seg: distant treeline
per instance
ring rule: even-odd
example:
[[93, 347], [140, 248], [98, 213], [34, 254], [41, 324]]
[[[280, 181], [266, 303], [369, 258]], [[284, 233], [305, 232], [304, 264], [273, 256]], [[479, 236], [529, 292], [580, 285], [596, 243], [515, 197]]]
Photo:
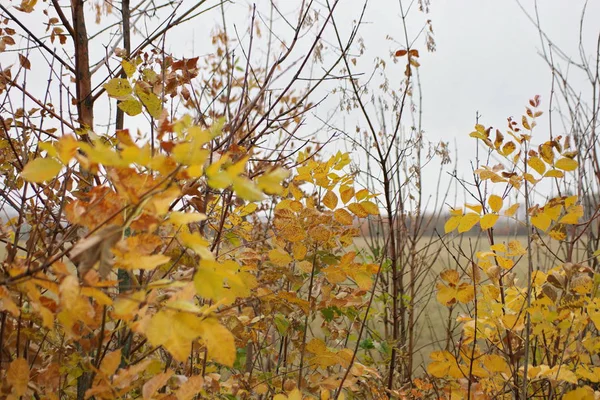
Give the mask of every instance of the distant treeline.
[[[419, 229], [424, 236], [438, 235], [444, 235], [444, 225], [451, 215], [447, 214], [427, 214], [421, 217], [419, 221], [414, 215], [406, 214], [404, 221], [396, 221], [397, 226], [401, 229], [405, 229], [410, 232], [414, 232], [415, 224], [419, 222]], [[526, 225], [507, 218], [500, 218], [493, 228], [495, 234], [504, 235], [527, 235]], [[373, 217], [368, 221], [363, 221], [361, 229], [363, 235], [381, 234], [386, 232], [388, 224], [385, 215], [380, 222], [377, 217]], [[478, 229], [472, 229], [463, 235], [475, 236], [482, 232]]]

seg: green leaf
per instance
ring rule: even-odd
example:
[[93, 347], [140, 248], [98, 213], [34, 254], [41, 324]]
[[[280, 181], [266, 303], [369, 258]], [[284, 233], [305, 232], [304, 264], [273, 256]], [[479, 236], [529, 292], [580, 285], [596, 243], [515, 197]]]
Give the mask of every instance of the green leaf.
[[56, 177], [62, 168], [62, 164], [52, 158], [39, 158], [31, 161], [24, 167], [21, 173], [21, 176], [25, 181], [39, 183], [50, 180]]

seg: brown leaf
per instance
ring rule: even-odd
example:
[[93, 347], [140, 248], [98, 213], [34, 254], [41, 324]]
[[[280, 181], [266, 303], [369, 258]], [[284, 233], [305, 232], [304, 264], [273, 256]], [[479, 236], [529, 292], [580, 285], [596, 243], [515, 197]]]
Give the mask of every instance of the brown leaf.
[[84, 277], [88, 271], [92, 269], [97, 262], [99, 262], [98, 272], [104, 278], [109, 274], [112, 268], [112, 262], [113, 256], [111, 252], [111, 248], [115, 243], [119, 241], [122, 235], [122, 228], [117, 226], [107, 226], [99, 230], [93, 235], [81, 240], [71, 249], [70, 254], [72, 261], [78, 264], [79, 277]]
[[31, 66], [30, 62], [27, 57], [22, 55], [23, 54], [18, 54], [20, 65], [24, 68], [28, 70], [32, 69], [31, 68]]
[[409, 52], [406, 50], [398, 50], [395, 52], [395, 56], [397, 57], [401, 57], [404, 56]]

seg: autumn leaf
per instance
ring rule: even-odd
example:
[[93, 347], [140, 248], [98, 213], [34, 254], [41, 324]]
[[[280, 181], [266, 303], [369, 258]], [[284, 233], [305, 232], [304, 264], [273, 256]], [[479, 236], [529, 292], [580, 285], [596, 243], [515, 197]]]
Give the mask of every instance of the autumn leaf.
[[501, 197], [493, 194], [489, 196], [488, 200], [488, 204], [493, 212], [494, 212], [498, 213], [501, 209], [503, 205], [503, 201]]
[[[149, 114], [155, 119], [159, 119], [162, 113], [162, 103], [158, 96], [150, 91], [145, 91], [141, 84], [135, 84], [135, 93], [141, 102], [146, 108]], [[128, 94], [132, 91], [130, 86]], [[118, 79], [117, 77], [113, 79]]]
[[115, 98], [121, 98], [130, 95], [132, 92], [132, 88], [127, 79], [119, 78], [113, 78], [103, 85], [104, 88], [109, 96]]
[[427, 372], [433, 376], [439, 378], [450, 377], [459, 379], [463, 377], [463, 374], [459, 365], [457, 361], [453, 355], [447, 351], [436, 351], [429, 354], [432, 361], [427, 367]]
[[547, 215], [543, 213], [538, 213], [538, 214], [531, 217], [531, 221], [532, 225], [539, 229], [543, 231], [546, 231], [550, 226], [552, 222], [552, 219]]
[[533, 156], [528, 159], [527, 164], [537, 172], [538, 174], [543, 175], [546, 169], [546, 166], [543, 161], [539, 158], [535, 156]]
[[364, 218], [368, 216], [369, 214], [365, 208], [362, 205], [358, 203], [352, 203], [348, 205], [347, 204], [347, 208], [355, 215], [360, 218]]
[[144, 333], [150, 342], [155, 346], [162, 346], [177, 360], [183, 362], [189, 357], [191, 349], [192, 343], [201, 334], [201, 318], [194, 314], [169, 310], [170, 311], [160, 311], [152, 317]]
[[234, 337], [231, 332], [222, 325], [214, 318], [203, 319], [200, 325], [200, 334], [202, 341], [206, 346], [208, 350], [208, 358], [226, 366], [232, 367], [236, 358], [236, 350]]
[[27, 362], [24, 358], [15, 358], [8, 367], [6, 374], [6, 382], [12, 386], [12, 391], [15, 396], [19, 397], [25, 395], [27, 391], [27, 386], [29, 382], [29, 366]]
[[167, 371], [154, 376], [143, 385], [142, 390], [142, 397], [144, 400], [148, 400], [152, 399], [159, 389], [163, 387], [174, 373], [174, 370], [167, 370]]
[[116, 371], [121, 361], [121, 349], [117, 349], [117, 350], [110, 352], [104, 356], [100, 365], [99, 371], [106, 377], [111, 377]]
[[593, 389], [586, 385], [570, 391], [566, 393], [562, 396], [562, 400], [594, 400], [596, 397]]
[[272, 263], [278, 266], [286, 266], [292, 261], [292, 257], [286, 252], [280, 249], [273, 249], [269, 251], [269, 258]]
[[36, 5], [38, 0], [22, 0], [20, 5], [15, 7], [17, 9], [20, 11], [27, 13], [31, 13]]
[[479, 214], [475, 213], [468, 213], [461, 217], [458, 227], [458, 231], [459, 233], [463, 233], [468, 231], [473, 228], [473, 226], [477, 224], [480, 220], [480, 218]]
[[347, 211], [344, 209], [337, 209], [334, 213], [334, 217], [336, 221], [344, 225], [352, 225], [353, 223], [353, 218], [351, 214]]
[[237, 297], [246, 297], [250, 295], [250, 290], [256, 286], [256, 280], [253, 275], [243, 271], [241, 266], [233, 260], [220, 261], [202, 259], [194, 276], [194, 282], [197, 294], [207, 299], [229, 303], [233, 302]]
[[177, 400], [193, 400], [196, 395], [203, 389], [204, 379], [201, 375], [190, 376], [183, 384], [181, 384], [175, 393]]
[[497, 221], [499, 217], [497, 214], [486, 214], [481, 218], [480, 222], [480, 226], [482, 230], [484, 230], [489, 229], [493, 227]]
[[460, 224], [462, 217], [462, 215], [456, 215], [451, 217], [450, 217], [446, 222], [444, 226], [444, 230], [446, 234], [451, 232], [455, 230]]
[[21, 177], [25, 180], [30, 182], [39, 183], [53, 179], [56, 177], [62, 168], [62, 164], [52, 158], [37, 158], [27, 163], [21, 173]]
[[120, 109], [128, 115], [130, 116], [134, 116], [139, 115], [142, 111], [142, 104], [137, 100], [133, 98], [128, 98], [118, 103], [118, 108]]
[[578, 166], [578, 162], [571, 158], [564, 157], [556, 161], [555, 166], [558, 169], [565, 171], [572, 171], [576, 170]]
[[327, 191], [327, 192], [323, 198], [322, 203], [328, 208], [333, 210], [337, 206], [338, 200], [337, 196], [331, 191]]

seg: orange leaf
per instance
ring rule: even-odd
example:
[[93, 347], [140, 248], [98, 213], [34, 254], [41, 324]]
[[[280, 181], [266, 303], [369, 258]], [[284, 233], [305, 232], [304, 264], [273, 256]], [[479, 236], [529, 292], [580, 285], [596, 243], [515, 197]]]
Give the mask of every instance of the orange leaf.
[[27, 361], [23, 358], [17, 358], [11, 362], [6, 373], [6, 382], [12, 385], [12, 390], [14, 394], [18, 397], [25, 395], [27, 390], [27, 386], [29, 381], [29, 367]]

